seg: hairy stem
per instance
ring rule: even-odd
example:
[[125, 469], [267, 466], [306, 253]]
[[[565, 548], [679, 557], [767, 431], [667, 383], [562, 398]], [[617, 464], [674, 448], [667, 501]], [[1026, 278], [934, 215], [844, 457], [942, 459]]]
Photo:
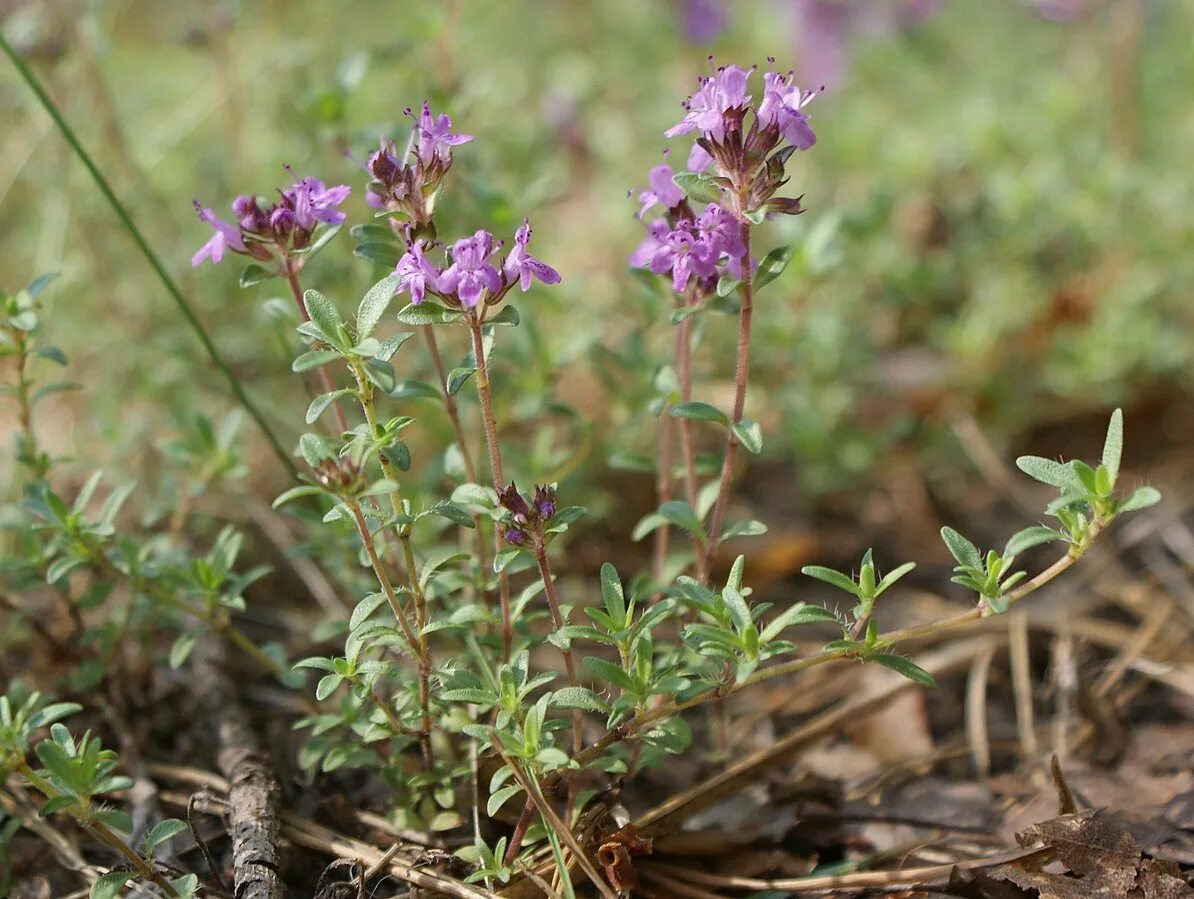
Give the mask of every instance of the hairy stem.
[[[488, 454], [491, 476], [494, 490], [500, 492], [505, 485], [505, 480], [493, 406], [488, 365], [485, 355], [480, 314], [467, 315], [476, 369], [475, 378]], [[504, 570], [499, 575], [499, 589], [504, 657], [509, 659], [513, 642], [513, 629], [510, 614], [510, 594], [508, 577]], [[502, 539], [499, 528], [494, 527], [495, 554], [502, 549]]]
[[[464, 432], [455, 396], [448, 390], [446, 369], [438, 345], [433, 326], [428, 325], [421, 328], [437, 377], [446, 412], [452, 425], [467, 480], [471, 483], [478, 483], [476, 466]], [[484, 533], [481, 524], [481, 515], [474, 513], [472, 517], [476, 541], [478, 565], [483, 577], [488, 564]], [[490, 601], [488, 594], [482, 589], [486, 602]]]
[[[121, 838], [103, 823], [94, 819], [75, 816], [77, 820], [99, 839], [122, 856], [138, 873], [142, 878], [157, 885], [171, 897], [177, 897], [177, 893], [171, 884]], [[25, 780], [48, 799], [56, 798], [61, 795], [57, 789], [33, 770], [28, 764], [21, 762], [17, 769]]]
[[[743, 281], [741, 287], [741, 305], [735, 377], [735, 395], [732, 413], [732, 424], [739, 424], [743, 417], [749, 373], [749, 362], [753, 291], [752, 282], [749, 222], [740, 224], [741, 239], [745, 249], [742, 261]], [[730, 429], [728, 436], [720, 479], [720, 485], [709, 528], [709, 539], [705, 556], [705, 571], [711, 573], [720, 540], [726, 507], [728, 503], [733, 473], [733, 467], [739, 441], [735, 433]]]
[[[366, 553], [382, 591], [409, 646], [417, 659], [421, 711], [423, 720], [420, 735], [420, 745], [425, 766], [430, 769], [433, 763], [431, 742], [432, 720], [430, 709], [430, 663], [425, 636], [420, 623], [425, 613], [416, 599], [416, 626], [420, 632], [417, 634], [399, 600], [388, 574], [377, 553], [360, 505], [353, 500], [350, 508]], [[413, 551], [408, 561], [408, 572], [417, 588], [417, 577], [413, 572]], [[404, 543], [404, 548], [409, 550], [410, 543], [408, 538]]]
[[[298, 279], [298, 272], [294, 265], [288, 261], [285, 267], [285, 275], [301, 319], [304, 323], [310, 320], [303, 298], [303, 292]], [[332, 381], [327, 365], [319, 365], [318, 372], [323, 392], [330, 393], [336, 389]], [[345, 415], [339, 398], [332, 403], [340, 433], [346, 432], [348, 427]]]

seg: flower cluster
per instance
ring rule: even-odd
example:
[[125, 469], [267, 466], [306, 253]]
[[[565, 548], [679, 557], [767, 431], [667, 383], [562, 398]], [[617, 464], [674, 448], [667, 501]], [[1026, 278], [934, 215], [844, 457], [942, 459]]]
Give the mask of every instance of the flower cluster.
[[450, 307], [472, 309], [482, 303], [495, 306], [515, 284], [525, 293], [536, 279], [546, 284], [556, 284], [562, 279], [556, 270], [530, 254], [528, 249], [531, 233], [529, 222], [525, 218], [515, 235], [513, 249], [496, 265], [492, 260], [501, 245], [488, 231], [479, 230], [469, 237], [461, 238], [445, 249], [447, 264], [441, 269], [432, 264], [426, 254], [429, 247], [422, 238], [412, 240], [394, 270], [399, 277], [395, 293], [409, 292], [412, 303], [419, 304], [430, 291]]
[[[746, 254], [745, 228], [769, 214], [797, 214], [803, 211], [799, 198], [776, 197], [777, 191], [786, 183], [785, 166], [792, 153], [812, 147], [817, 140], [804, 109], [816, 93], [798, 88], [790, 73], [764, 72], [762, 98], [755, 107], [749, 84], [753, 71], [729, 65], [699, 79], [699, 89], [684, 102], [685, 117], [664, 134], [669, 137], [695, 133], [697, 137], [687, 160], [686, 183], [696, 182], [700, 199], [717, 198], [699, 212], [694, 210], [670, 166], [664, 163], [649, 170], [648, 189], [639, 194], [641, 220], [656, 205], [664, 206], [665, 214], [647, 225], [648, 236], [630, 257], [630, 264], [660, 274], [671, 273], [673, 290], [683, 293], [694, 279], [704, 290], [712, 287], [723, 273], [737, 279], [743, 275], [742, 259]], [[712, 165], [716, 173], [702, 174]]]
[[239, 195], [231, 205], [236, 224], [231, 224], [220, 219], [208, 208], [195, 201], [194, 205], [200, 219], [212, 227], [213, 235], [191, 258], [192, 267], [207, 259], [219, 264], [227, 250], [262, 261], [282, 262], [294, 252], [310, 247], [313, 233], [319, 225], [339, 225], [346, 219], [339, 207], [351, 192], [347, 185], [329, 187], [319, 179], [308, 177], [299, 179], [288, 188], [279, 192], [279, 199], [267, 207], [259, 196]]
[[543, 528], [556, 514], [556, 500], [554, 487], [547, 485], [537, 485], [530, 503], [519, 491], [513, 482], [498, 493], [499, 504], [505, 509], [509, 517], [504, 527], [504, 540], [512, 546], [525, 546], [534, 534], [541, 534]]
[[[393, 141], [383, 140], [378, 150], [370, 156], [365, 166], [371, 177], [365, 200], [373, 208], [405, 216], [416, 230], [429, 224], [434, 211], [435, 198], [441, 183], [452, 164], [451, 148], [472, 141], [472, 135], [451, 133], [452, 123], [447, 114], [433, 115], [428, 103], [424, 102], [421, 113], [414, 124], [410, 150], [400, 156]], [[409, 163], [404, 157], [413, 157]]]
[[673, 289], [678, 293], [685, 291], [691, 278], [696, 278], [706, 288], [712, 288], [722, 273], [738, 279], [742, 274], [742, 262], [746, 249], [741, 232], [742, 225], [726, 210], [715, 203], [709, 203], [699, 215], [693, 218], [686, 204], [672, 208], [673, 220], [657, 219], [648, 228], [648, 235], [631, 256], [630, 262], [633, 267], [644, 267], [656, 274], [671, 273]]

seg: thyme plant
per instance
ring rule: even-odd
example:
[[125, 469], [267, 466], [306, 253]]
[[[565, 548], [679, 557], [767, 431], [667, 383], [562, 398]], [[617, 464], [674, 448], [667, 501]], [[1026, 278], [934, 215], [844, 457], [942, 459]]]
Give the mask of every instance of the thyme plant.
[[[351, 614], [315, 635], [343, 639], [334, 651], [289, 662], [278, 644], [258, 645], [236, 623], [247, 589], [265, 570], [238, 564], [242, 535], [228, 527], [206, 542], [182, 540], [194, 495], [239, 471], [232, 431], [202, 424], [194, 437], [170, 445], [186, 471], [177, 510], [164, 536], [118, 526], [129, 488], [112, 490], [96, 510], [101, 479], [94, 476], [69, 502], [52, 483], [53, 462], [36, 443], [27, 363], [37, 355], [64, 364], [60, 352], [36, 344], [39, 282], [4, 303], [4, 352], [17, 356], [18, 452], [27, 473], [23, 513], [36, 529], [4, 576], [13, 590], [45, 583], [73, 607], [101, 606], [117, 584], [128, 599], [83, 642], [96, 653], [97, 677], [110, 677], [124, 640], [170, 633], [169, 665], [184, 666], [200, 632], [219, 636], [304, 698], [302, 766], [328, 777], [352, 769], [384, 783], [386, 811], [399, 824], [439, 831], [469, 830], [469, 880], [505, 883], [525, 869], [538, 841], [546, 842], [567, 883], [570, 854], [601, 890], [609, 890], [579, 842], [592, 827], [608, 836], [609, 787], [628, 788], [639, 769], [694, 749], [690, 710], [814, 666], [843, 662], [878, 664], [928, 687], [933, 678], [899, 650], [905, 641], [1001, 613], [1072, 566], [1118, 516], [1157, 502], [1153, 488], [1118, 491], [1123, 416], [1113, 413], [1098, 466], [1025, 456], [1020, 469], [1059, 492], [1044, 512], [1055, 524], [1032, 524], [986, 554], [952, 528], [941, 532], [972, 605], [953, 617], [901, 630], [883, 629], [876, 604], [915, 564], [881, 566], [868, 551], [853, 574], [810, 565], [803, 572], [848, 598], [777, 605], [754, 599], [747, 555], [725, 559], [725, 540], [765, 533], [763, 522], [732, 520], [733, 487], [745, 453], [763, 452], [763, 428], [750, 416], [752, 322], [795, 247], [767, 247], [770, 219], [803, 212], [802, 198], [788, 187], [801, 155], [816, 145], [807, 107], [818, 92], [799, 89], [791, 74], [726, 66], [702, 76], [668, 137], [691, 139], [683, 171], [662, 163], [649, 172], [639, 214], [647, 234], [629, 264], [661, 287], [660, 331], [671, 328], [672, 359], [653, 374], [655, 508], [626, 536], [653, 540], [649, 571], [612, 559], [586, 589], [566, 594], [555, 580], [574, 528], [587, 515], [547, 473], [526, 472], [502, 416], [503, 350], [540, 292], [562, 282], [561, 272], [534, 255], [528, 218], [504, 241], [478, 221], [470, 234], [444, 234], [436, 214], [449, 199], [454, 154], [473, 140], [425, 103], [411, 117], [410, 134], [382, 142], [363, 167], [372, 220], [350, 226], [354, 254], [383, 276], [352, 303], [335, 284], [309, 283], [305, 267], [343, 231], [351, 187], [293, 174], [276, 196], [240, 195], [227, 222], [197, 201], [197, 214], [213, 231], [191, 264], [246, 257], [241, 285], [284, 282], [294, 304], [293, 371], [307, 386], [306, 431], [294, 441], [303, 475], [274, 502], [315, 523], [318, 562], [330, 565], [347, 545]], [[129, 823], [95, 800], [127, 788], [112, 754], [90, 735], [74, 736], [58, 721], [78, 708], [0, 699], [0, 770], [44, 797], [43, 812], [69, 815], [121, 856], [124, 865], [98, 881], [92, 895], [112, 895], [134, 875], [180, 897], [196, 892], [198, 877], [163, 870], [152, 849], [181, 829], [176, 821], [158, 823], [138, 851], [129, 841]], [[712, 403], [699, 339], [718, 316], [737, 330], [733, 390], [727, 409]], [[413, 401], [431, 398], [452, 428], [438, 496], [427, 496], [416, 476], [437, 463], [419, 441]], [[1063, 546], [1056, 562], [1032, 577], [1014, 564], [1024, 551], [1047, 542]], [[830, 635], [813, 654], [799, 650], [796, 633]], [[436, 375], [432, 385], [403, 375], [419, 370], [418, 352]], [[718, 449], [712, 466], [697, 451], [712, 440]], [[627, 836], [636, 854], [650, 848]]]

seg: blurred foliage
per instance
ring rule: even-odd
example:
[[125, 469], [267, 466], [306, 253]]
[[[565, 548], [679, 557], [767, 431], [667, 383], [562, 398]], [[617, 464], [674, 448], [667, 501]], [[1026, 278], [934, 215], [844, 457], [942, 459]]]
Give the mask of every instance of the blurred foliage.
[[[950, 0], [922, 24], [849, 39], [849, 69], [811, 108], [821, 145], [801, 158], [792, 183], [810, 212], [776, 226], [775, 239], [801, 248], [759, 315], [751, 405], [769, 435], [767, 454], [793, 460], [793, 477], [807, 491], [834, 488], [868, 471], [893, 443], [935, 432], [959, 413], [974, 414], [997, 441], [1052, 416], [1056, 401], [1101, 408], [1151, 391], [1184, 386], [1193, 350], [1186, 290], [1194, 271], [1187, 157], [1194, 131], [1190, 2], [1093, 3], [1070, 22], [1051, 22], [1012, 0]], [[289, 181], [281, 164], [354, 186], [349, 218], [367, 220], [361, 163], [381, 136], [407, 133], [403, 109], [427, 97], [477, 140], [461, 153], [439, 218], [453, 229], [478, 222], [509, 235], [524, 210], [535, 216], [538, 251], [565, 274], [562, 287], [520, 301], [538, 307], [499, 359], [506, 421], [524, 423], [528, 471], [564, 480], [583, 460], [653, 447], [645, 379], [636, 374], [667, 355], [666, 305], [626, 273], [625, 256], [642, 235], [627, 190], [643, 184], [707, 51], [725, 61], [788, 61], [800, 43], [799, 4], [742, 0], [726, 4], [725, 26], [708, 47], [685, 39], [682, 4], [651, 0], [382, 3], [244, 2], [168, 5], [141, 0], [76, 2], [0, 6], [6, 35], [30, 58], [163, 257], [171, 261], [219, 345], [286, 435], [296, 434], [289, 366], [293, 330], [276, 281], [242, 292], [235, 264], [193, 279], [186, 261], [207, 235], [190, 210], [193, 194], [221, 212], [238, 191], [266, 192]], [[10, 69], [0, 79], [5, 139], [0, 150], [0, 284], [19, 285], [37, 270], [63, 273], [43, 314], [89, 392], [57, 398], [45, 439], [56, 451], [154, 479], [163, 466], [164, 432], [183, 448], [195, 421], [223, 418], [233, 404], [98, 194]], [[358, 296], [380, 273], [341, 247], [313, 263], [307, 280]], [[699, 363], [706, 378], [732, 370], [733, 336], [710, 328]], [[639, 443], [604, 446], [602, 436], [635, 419], [643, 423]], [[428, 447], [447, 444], [448, 422], [424, 411]], [[415, 353], [399, 376], [429, 377]], [[466, 353], [462, 345], [444, 347], [450, 366]], [[272, 466], [263, 451], [248, 460], [251, 468]]]

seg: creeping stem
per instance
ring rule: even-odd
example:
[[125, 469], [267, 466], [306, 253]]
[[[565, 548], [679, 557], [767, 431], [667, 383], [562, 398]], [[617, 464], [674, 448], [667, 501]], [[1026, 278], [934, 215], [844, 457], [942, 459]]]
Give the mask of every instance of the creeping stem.
[[[742, 261], [743, 282], [740, 289], [741, 305], [735, 379], [735, 394], [732, 418], [732, 423], [738, 425], [743, 417], [749, 372], [750, 334], [751, 329], [753, 289], [752, 282], [749, 223], [743, 222], [740, 226], [741, 239], [745, 249]], [[705, 555], [705, 572], [711, 571], [721, 537], [721, 533], [733, 475], [733, 466], [739, 442], [735, 432], [731, 429], [728, 435], [724, 459], [720, 477], [720, 485], [710, 524], [708, 545]]]
[[[612, 745], [631, 738], [642, 730], [663, 719], [704, 703], [722, 699], [762, 682], [835, 661], [865, 659], [855, 651], [847, 649], [835, 649], [761, 669], [740, 683], [715, 687], [683, 701], [673, 701], [652, 709], [638, 712], [632, 718], [617, 725], [572, 758], [581, 767], [598, 757]], [[1050, 582], [1074, 565], [1083, 555], [1108, 522], [1099, 519], [1090, 528], [1081, 542], [1071, 545], [1067, 553], [1030, 580], [1004, 595], [1009, 606], [1021, 600]], [[900, 643], [937, 634], [970, 624], [985, 617], [983, 606], [977, 606], [968, 611], [923, 625], [890, 632], [879, 637], [876, 643], [885, 650]], [[541, 785], [549, 790], [559, 782], [563, 769], [548, 773]]]

